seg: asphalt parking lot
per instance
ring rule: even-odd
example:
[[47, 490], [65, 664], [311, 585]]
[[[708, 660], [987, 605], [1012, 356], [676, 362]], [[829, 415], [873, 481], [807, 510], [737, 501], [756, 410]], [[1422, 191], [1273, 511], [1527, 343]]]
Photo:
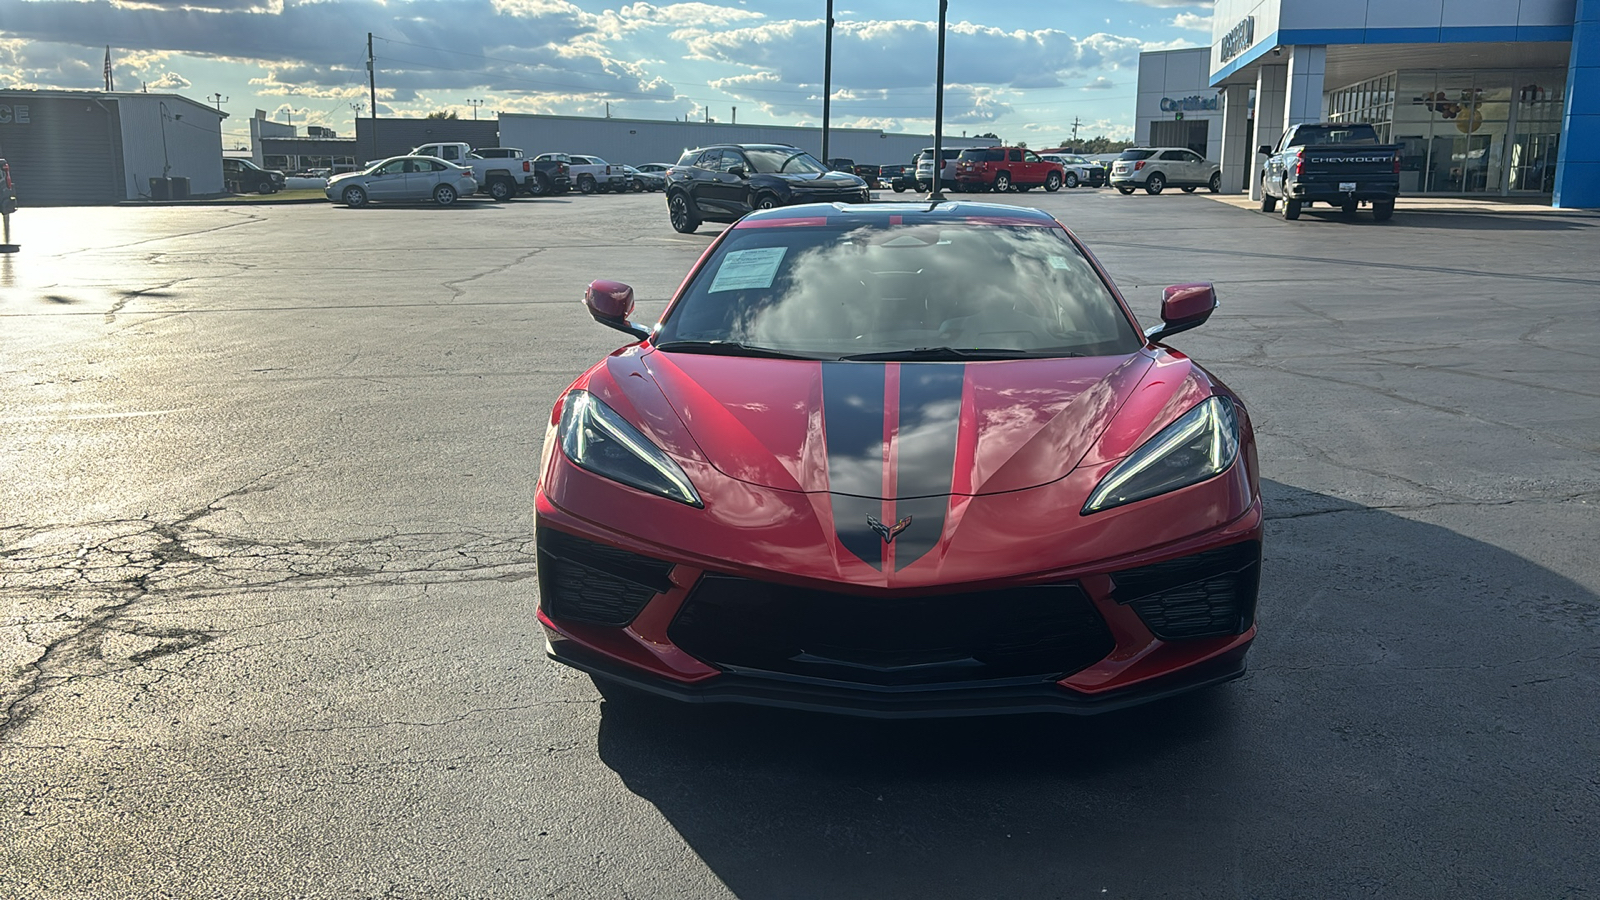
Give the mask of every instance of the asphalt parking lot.
[[586, 676], [545, 662], [536, 620], [531, 508], [539, 449], [551, 404], [569, 381], [623, 338], [589, 320], [578, 299], [591, 278], [630, 282], [650, 320], [721, 225], [687, 236], [670, 231], [660, 193], [355, 210], [323, 205], [22, 210], [12, 222], [22, 253], [0, 259], [0, 896], [14, 897], [600, 898], [1569, 897], [1592, 893], [1600, 876], [1600, 665], [1600, 322], [1600, 216], [1400, 211], [1388, 225], [1313, 209], [1294, 224], [1197, 195], [1077, 190], [1009, 197], [1056, 213], [1091, 244], [1148, 325], [1167, 283], [1214, 280], [1223, 306], [1205, 327], [1172, 339], [1252, 402], [1269, 516], [1257, 641], [1244, 679], [1197, 695], [1108, 716], [882, 723], [767, 710], [690, 708], [604, 697]]

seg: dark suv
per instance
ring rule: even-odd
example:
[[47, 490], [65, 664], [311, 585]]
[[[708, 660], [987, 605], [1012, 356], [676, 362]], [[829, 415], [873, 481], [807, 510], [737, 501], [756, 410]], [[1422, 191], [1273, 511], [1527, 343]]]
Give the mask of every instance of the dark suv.
[[257, 165], [251, 160], [239, 158], [224, 158], [222, 162], [225, 188], [237, 193], [252, 191], [263, 194], [272, 194], [284, 188], [286, 181], [284, 173], [277, 170], [267, 170]]
[[865, 181], [852, 173], [833, 171], [808, 153], [792, 146], [775, 144], [719, 144], [688, 151], [666, 174], [666, 198], [672, 227], [680, 233], [693, 233], [703, 221], [731, 223], [753, 210], [813, 202], [866, 203], [872, 199]]

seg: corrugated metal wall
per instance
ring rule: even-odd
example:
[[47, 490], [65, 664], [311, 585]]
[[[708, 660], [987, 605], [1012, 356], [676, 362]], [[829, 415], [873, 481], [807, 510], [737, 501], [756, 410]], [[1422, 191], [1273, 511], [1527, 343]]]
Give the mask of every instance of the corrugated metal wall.
[[373, 141], [373, 118], [357, 118], [356, 123], [357, 158], [361, 161], [371, 161], [404, 154], [412, 148], [426, 143], [443, 142], [465, 142], [474, 147], [497, 147], [502, 145], [498, 138], [499, 124], [495, 119], [473, 120], [424, 119], [416, 118], [380, 118], [376, 120], [377, 142]]
[[[518, 147], [531, 155], [544, 152], [580, 153], [604, 158], [610, 162], [636, 165], [649, 162], [676, 163], [684, 150], [716, 143], [787, 143], [821, 156], [821, 133], [819, 128], [692, 122], [678, 122], [508, 114], [500, 115], [500, 146]], [[909, 163], [920, 150], [933, 144], [931, 135], [890, 134], [876, 130], [830, 128], [829, 156], [853, 158], [859, 164]], [[945, 144], [952, 147], [989, 146], [992, 142], [945, 136]]]
[[223, 193], [221, 115], [212, 108], [172, 94], [132, 93], [118, 97], [123, 150], [122, 157], [126, 175], [126, 199], [150, 195], [150, 178], [159, 178], [167, 168], [171, 176], [189, 178], [191, 196]]
[[[94, 205], [114, 203], [124, 199], [119, 113], [116, 101], [87, 94], [81, 97], [41, 96], [26, 92], [0, 92], [0, 104], [11, 111], [0, 124], [0, 155], [10, 163], [20, 206]], [[22, 108], [26, 108], [26, 121], [22, 121]]]

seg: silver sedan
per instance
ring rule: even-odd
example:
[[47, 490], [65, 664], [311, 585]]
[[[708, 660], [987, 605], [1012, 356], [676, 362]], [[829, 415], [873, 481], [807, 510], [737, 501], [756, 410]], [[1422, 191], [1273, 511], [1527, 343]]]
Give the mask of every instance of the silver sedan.
[[339, 175], [329, 180], [325, 192], [328, 199], [355, 208], [374, 201], [432, 201], [442, 206], [452, 205], [460, 196], [470, 196], [477, 191], [477, 183], [471, 170], [435, 157], [423, 156], [405, 156], [387, 159], [374, 164], [362, 172]]

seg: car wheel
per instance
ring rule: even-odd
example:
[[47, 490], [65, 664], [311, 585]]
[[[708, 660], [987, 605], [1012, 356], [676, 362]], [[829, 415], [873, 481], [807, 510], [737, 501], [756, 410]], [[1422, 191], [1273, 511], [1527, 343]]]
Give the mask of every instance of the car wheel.
[[1221, 180], [1219, 172], [1213, 174], [1208, 184], [1208, 191], [1214, 194], [1220, 192]]
[[1047, 192], [1056, 192], [1062, 185], [1062, 181], [1061, 177], [1058, 173], [1052, 172], [1048, 174], [1044, 187]]
[[638, 193], [644, 192], [645, 188], [641, 182], [635, 181], [632, 187], [633, 192]]
[[275, 192], [273, 183], [269, 180], [264, 180], [258, 185], [257, 192], [260, 194], [271, 194]]
[[347, 207], [354, 208], [358, 208], [364, 206], [368, 200], [366, 192], [360, 187], [356, 186], [352, 186], [345, 189], [342, 194], [342, 199]]
[[1155, 195], [1161, 194], [1167, 184], [1165, 178], [1161, 173], [1157, 172], [1149, 175], [1145, 184], [1145, 189], [1148, 194]]
[[1180, 189], [1186, 193], [1194, 193], [1198, 186], [1185, 186]]
[[511, 199], [514, 193], [514, 184], [504, 179], [495, 179], [489, 183], [489, 193], [492, 198], [497, 201], [506, 201]]
[[1117, 186], [1117, 190], [1124, 195], [1131, 195], [1135, 189], [1130, 186], [1122, 186]]
[[1294, 199], [1285, 198], [1282, 214], [1285, 220], [1295, 220], [1300, 217], [1302, 206], [1302, 201]]
[[599, 186], [592, 176], [584, 175], [579, 178], [577, 186], [580, 192], [587, 195], [593, 194], [597, 191]]
[[993, 183], [993, 191], [1002, 193], [1008, 192], [1012, 187], [1011, 179], [1008, 173], [1001, 172], [997, 174]]
[[1081, 184], [1075, 172], [1067, 172], [1062, 183], [1067, 189], [1075, 189]]
[[772, 209], [781, 206], [781, 204], [775, 195], [768, 193], [758, 194], [753, 203], [753, 209], [761, 210]]
[[1260, 210], [1265, 213], [1272, 213], [1275, 211], [1277, 202], [1276, 198], [1263, 192], [1260, 202]]
[[674, 230], [680, 233], [689, 234], [695, 232], [701, 223], [692, 211], [687, 194], [681, 191], [669, 192], [667, 199], [670, 221]]
[[440, 184], [433, 190], [433, 199], [440, 206], [448, 206], [454, 203], [457, 198], [457, 193], [455, 189], [447, 184]]
[[527, 189], [530, 195], [535, 196], [542, 196], [550, 194], [550, 187], [548, 178], [542, 174], [536, 174], [531, 183], [527, 185]]
[[1372, 201], [1372, 211], [1374, 220], [1382, 222], [1390, 219], [1393, 215], [1395, 203], [1391, 200]]
[[899, 193], [905, 192], [906, 186], [902, 183], [898, 183], [893, 186], [894, 192]]

